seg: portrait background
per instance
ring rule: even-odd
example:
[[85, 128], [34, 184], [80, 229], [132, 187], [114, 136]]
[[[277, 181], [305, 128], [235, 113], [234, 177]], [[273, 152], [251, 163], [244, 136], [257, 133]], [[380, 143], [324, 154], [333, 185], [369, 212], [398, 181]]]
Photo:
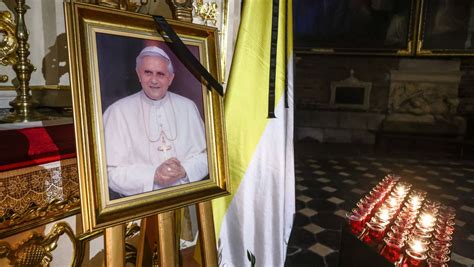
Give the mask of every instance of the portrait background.
[[[204, 121], [203, 101], [202, 96], [202, 85], [169, 48], [163, 41], [148, 40], [103, 33], [96, 33], [97, 53], [99, 69], [99, 77], [101, 96], [102, 112], [106, 111], [107, 107], [122, 98], [135, 93], [142, 89], [135, 70], [136, 62], [136, 58], [142, 49], [146, 46], [156, 45], [165, 51], [169, 56], [172, 62], [175, 72], [175, 77], [169, 89], [172, 92], [188, 98], [194, 101]], [[186, 45], [195, 57], [199, 59], [199, 47], [190, 45]]]

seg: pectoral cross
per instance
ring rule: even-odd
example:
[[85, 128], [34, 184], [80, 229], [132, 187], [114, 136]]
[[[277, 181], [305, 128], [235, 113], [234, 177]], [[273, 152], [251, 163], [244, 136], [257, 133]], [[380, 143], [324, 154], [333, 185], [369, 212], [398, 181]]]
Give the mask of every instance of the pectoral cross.
[[162, 134], [161, 137], [160, 143], [161, 143], [158, 147], [158, 151], [159, 151], [163, 152], [166, 158], [168, 158], [168, 151], [172, 149], [172, 146], [168, 144], [167, 143], [164, 136]]

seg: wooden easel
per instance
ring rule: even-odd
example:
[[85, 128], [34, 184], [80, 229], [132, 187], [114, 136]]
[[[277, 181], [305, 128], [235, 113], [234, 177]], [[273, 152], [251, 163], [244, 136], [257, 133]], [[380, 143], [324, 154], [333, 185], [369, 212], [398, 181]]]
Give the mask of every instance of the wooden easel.
[[[136, 266], [180, 266], [179, 247], [179, 237], [180, 229], [179, 216], [177, 211], [173, 210], [148, 217], [143, 220], [147, 220], [142, 224], [140, 245], [137, 249], [137, 262]], [[202, 266], [217, 266], [217, 249], [211, 201], [196, 204], [199, 232], [199, 237]], [[125, 224], [108, 228], [105, 230], [105, 260], [106, 266], [125, 266]], [[154, 244], [147, 243], [146, 233], [156, 236], [150, 238], [150, 240], [157, 240], [158, 254], [158, 265], [153, 265], [154, 258], [150, 257], [146, 257], [144, 251], [151, 248], [152, 250]], [[151, 227], [156, 229], [145, 229]]]

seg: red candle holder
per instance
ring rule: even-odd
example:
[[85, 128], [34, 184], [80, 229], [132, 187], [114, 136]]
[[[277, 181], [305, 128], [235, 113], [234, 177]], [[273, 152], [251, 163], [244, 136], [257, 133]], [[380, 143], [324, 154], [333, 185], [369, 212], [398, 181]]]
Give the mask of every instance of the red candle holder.
[[[447, 234], [443, 234], [443, 233], [441, 234], [435, 233], [434, 236], [436, 240], [437, 241], [441, 243], [446, 243], [451, 241], [452, 240], [452, 236]], [[435, 241], [434, 239], [433, 242]]]
[[427, 255], [423, 252], [414, 251], [413, 249], [409, 248], [407, 249], [406, 250], [405, 259], [403, 265], [401, 266], [406, 267], [418, 267], [425, 266]]
[[445, 228], [451, 226], [449, 227], [454, 227], [455, 223], [456, 222], [452, 219], [448, 219], [450, 220], [438, 220], [437, 223], [437, 227], [440, 228]]
[[375, 246], [381, 243], [383, 237], [385, 233], [385, 225], [377, 223], [370, 222], [368, 223], [367, 224], [367, 234], [364, 235], [362, 240], [367, 244], [371, 246]]
[[449, 251], [449, 247], [453, 244], [450, 242], [445, 242], [437, 240], [433, 240], [430, 246], [430, 250], [436, 252], [438, 252], [447, 254], [449, 253], [444, 253], [448, 251]]
[[415, 216], [411, 215], [413, 214], [405, 213], [401, 212], [397, 217], [396, 221], [395, 219], [395, 224], [401, 226], [409, 227], [410, 228], [412, 227], [414, 222], [415, 222]]
[[413, 224], [411, 223], [415, 222], [415, 217], [414, 215], [403, 211], [399, 213], [395, 221], [396, 222], [397, 222], [405, 224]]
[[449, 255], [451, 251], [450, 252], [449, 247], [437, 247], [432, 245], [431, 244], [429, 254], [428, 252], [429, 257], [440, 260], [444, 258], [445, 256]]
[[447, 262], [449, 262], [450, 258], [448, 255], [449, 253], [449, 249], [447, 254], [436, 254], [436, 253], [431, 251], [429, 252], [428, 253], [428, 257], [427, 262], [430, 267], [433, 266], [447, 266]]
[[436, 234], [442, 235], [440, 234], [452, 235], [454, 231], [454, 227], [449, 225], [437, 224], [437, 227], [436, 225], [435, 230]]
[[433, 214], [435, 216], [437, 215], [440, 205], [440, 203], [436, 201], [429, 200], [425, 200], [425, 201], [422, 207], [422, 211], [424, 212]]
[[420, 198], [411, 198], [407, 201], [406, 201], [404, 206], [410, 209], [411, 210], [417, 210], [421, 207], [422, 203], [423, 200]]
[[348, 217], [349, 224], [351, 231], [354, 235], [359, 236], [362, 232], [365, 226], [365, 220], [366, 216], [365, 214], [351, 213], [350, 214], [346, 214], [347, 219]]
[[422, 190], [417, 189], [413, 189], [411, 193], [411, 195], [416, 196], [414, 195], [421, 197], [421, 198], [425, 198], [427, 194], [427, 192]]
[[429, 267], [448, 267], [448, 264], [446, 263], [450, 260], [448, 256], [447, 255], [447, 262], [442, 262], [437, 261], [429, 258], [426, 260]]
[[439, 207], [440, 213], [441, 213], [445, 215], [449, 215], [454, 216], [455, 214], [455, 209], [453, 207], [444, 205], [442, 205]]
[[391, 238], [396, 238], [394, 237], [406, 239], [410, 231], [410, 229], [402, 225], [397, 225], [395, 224], [390, 227], [390, 232], [387, 233], [387, 237], [388, 236]]
[[428, 231], [425, 229], [420, 228], [419, 224], [417, 223], [416, 222], [416, 226], [412, 231], [412, 235], [413, 235], [421, 239], [427, 240], [431, 238], [432, 236], [431, 231]]
[[374, 204], [368, 200], [364, 199], [361, 199], [356, 205], [358, 209], [362, 212], [366, 213], [370, 213], [374, 207]]
[[[454, 222], [455, 218], [455, 214], [442, 214], [438, 216], [439, 221], [442, 222]], [[455, 223], [451, 224], [454, 225], [454, 224]]]
[[407, 206], [406, 203], [402, 209], [402, 211], [415, 217], [417, 216], [419, 212], [420, 206], [417, 207], [413, 206]]
[[411, 187], [411, 184], [406, 183], [402, 182], [399, 182], [395, 187], [392, 192], [393, 195], [403, 199], [407, 194], [409, 191]]
[[402, 249], [404, 245], [404, 239], [394, 239], [389, 237], [385, 237], [387, 238], [384, 238], [385, 247], [382, 249], [381, 254], [383, 256], [389, 261], [393, 263], [398, 262], [401, 258], [403, 254]]
[[394, 174], [389, 174], [385, 176], [384, 180], [387, 179], [391, 181], [399, 181], [401, 178], [401, 176]]

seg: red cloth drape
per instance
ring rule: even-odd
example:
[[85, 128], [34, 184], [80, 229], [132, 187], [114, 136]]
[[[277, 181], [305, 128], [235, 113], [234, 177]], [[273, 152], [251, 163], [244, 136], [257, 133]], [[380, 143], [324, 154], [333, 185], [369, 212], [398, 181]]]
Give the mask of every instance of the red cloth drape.
[[67, 124], [65, 125], [60, 125], [0, 131], [0, 171], [4, 171], [14, 169], [56, 161], [62, 159], [73, 158], [76, 154], [74, 132], [74, 128], [73, 124]]

